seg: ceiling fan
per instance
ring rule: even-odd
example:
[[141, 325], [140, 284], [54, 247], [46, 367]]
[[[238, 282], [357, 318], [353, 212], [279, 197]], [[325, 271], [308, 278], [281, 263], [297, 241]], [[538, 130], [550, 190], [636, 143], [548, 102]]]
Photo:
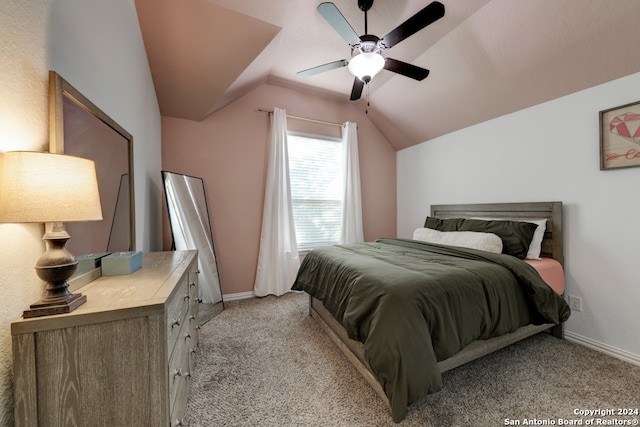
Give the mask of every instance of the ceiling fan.
[[318, 11], [349, 45], [352, 50], [351, 60], [343, 59], [298, 72], [298, 77], [308, 77], [326, 71], [347, 66], [349, 70], [355, 77], [350, 99], [354, 101], [360, 98], [365, 84], [369, 83], [374, 76], [383, 69], [420, 81], [428, 76], [429, 70], [401, 61], [390, 58], [385, 58], [380, 54], [444, 16], [445, 10], [444, 5], [438, 1], [434, 1], [383, 37], [381, 38], [368, 33], [367, 22], [367, 13], [373, 4], [373, 0], [358, 0], [358, 7], [364, 12], [365, 24], [365, 35], [358, 36], [345, 18], [334, 4], [330, 2], [323, 2], [317, 7]]

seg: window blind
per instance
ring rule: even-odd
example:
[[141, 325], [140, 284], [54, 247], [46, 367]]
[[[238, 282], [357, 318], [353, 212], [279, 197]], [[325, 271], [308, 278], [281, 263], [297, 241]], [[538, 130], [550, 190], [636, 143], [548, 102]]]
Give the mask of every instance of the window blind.
[[289, 166], [293, 212], [298, 246], [299, 250], [307, 250], [315, 247], [338, 244], [340, 240], [342, 192], [343, 185], [342, 168], [342, 149], [340, 140], [336, 140], [293, 134], [288, 134], [288, 144]]

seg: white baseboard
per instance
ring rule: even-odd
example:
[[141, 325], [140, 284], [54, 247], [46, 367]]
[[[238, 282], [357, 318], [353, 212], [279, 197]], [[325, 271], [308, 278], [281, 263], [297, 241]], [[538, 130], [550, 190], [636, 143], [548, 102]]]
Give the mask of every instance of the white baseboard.
[[244, 299], [254, 298], [256, 296], [255, 295], [253, 291], [249, 291], [247, 292], [235, 293], [231, 294], [227, 294], [223, 295], [223, 301], [230, 301]]
[[640, 356], [632, 353], [588, 338], [565, 330], [564, 333], [564, 338], [568, 340], [616, 358], [635, 365], [640, 366]]

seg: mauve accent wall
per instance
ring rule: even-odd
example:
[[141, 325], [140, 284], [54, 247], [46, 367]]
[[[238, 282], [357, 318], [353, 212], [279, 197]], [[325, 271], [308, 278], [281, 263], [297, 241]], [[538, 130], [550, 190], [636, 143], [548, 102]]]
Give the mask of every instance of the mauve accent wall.
[[[162, 117], [162, 166], [165, 170], [204, 178], [223, 293], [227, 296], [248, 296], [253, 290], [259, 248], [266, 175], [267, 147], [270, 125], [269, 115], [258, 111], [258, 107], [271, 109], [275, 106], [285, 108], [289, 114], [341, 123], [347, 121], [357, 122], [358, 130], [364, 230], [365, 240], [396, 236], [396, 151], [369, 120], [361, 105], [269, 84], [265, 84], [199, 122], [167, 117]], [[288, 119], [289, 130], [340, 137], [340, 128], [297, 120]], [[165, 207], [163, 211], [163, 249], [170, 249], [171, 237]]]

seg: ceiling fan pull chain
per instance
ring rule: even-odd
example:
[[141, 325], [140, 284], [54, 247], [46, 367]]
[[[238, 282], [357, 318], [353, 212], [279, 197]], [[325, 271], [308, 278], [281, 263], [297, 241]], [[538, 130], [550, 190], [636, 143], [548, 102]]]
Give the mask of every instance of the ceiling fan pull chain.
[[365, 85], [366, 89], [366, 94], [367, 106], [365, 112], [366, 115], [368, 115], [368, 110], [370, 105], [369, 96], [369, 84], [367, 84]]

